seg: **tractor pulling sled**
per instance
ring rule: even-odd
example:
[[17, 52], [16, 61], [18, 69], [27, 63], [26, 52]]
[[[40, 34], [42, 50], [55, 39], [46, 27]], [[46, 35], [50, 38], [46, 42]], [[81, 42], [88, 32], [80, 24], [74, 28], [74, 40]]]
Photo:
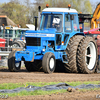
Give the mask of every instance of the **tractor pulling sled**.
[[[9, 54], [8, 61], [8, 67], [10, 71], [19, 71], [21, 66], [21, 61], [24, 61], [26, 69], [29, 71], [34, 71], [39, 70], [42, 65], [42, 68], [45, 73], [54, 73], [56, 66], [57, 68], [56, 63], [59, 64], [64, 65], [66, 72], [77, 73], [85, 73], [90, 74], [96, 72], [97, 68], [98, 57], [97, 50], [97, 46], [95, 40], [91, 37], [86, 37], [84, 33], [82, 32], [80, 32], [78, 16], [78, 12], [74, 9], [71, 9], [69, 4], [68, 8], [45, 8], [42, 12], [40, 25], [37, 31], [37, 17], [35, 17], [35, 31], [32, 30], [26, 31], [25, 37], [26, 39], [26, 46], [25, 50], [21, 51], [13, 51]], [[39, 12], [40, 10], [41, 6], [40, 8], [39, 6]]]

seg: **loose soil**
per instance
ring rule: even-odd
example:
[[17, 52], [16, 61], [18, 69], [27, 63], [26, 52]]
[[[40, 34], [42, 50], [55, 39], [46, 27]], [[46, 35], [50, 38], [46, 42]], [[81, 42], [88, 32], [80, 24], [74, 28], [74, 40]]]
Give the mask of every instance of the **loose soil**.
[[[52, 74], [46, 74], [43, 72], [27, 72], [25, 68], [24, 67], [19, 71], [21, 72], [9, 72], [8, 68], [6, 67], [0, 67], [0, 84], [3, 83], [17, 83], [34, 82], [64, 82], [69, 81], [67, 82], [78, 81], [100, 81], [100, 74], [94, 73], [96, 74], [84, 74], [72, 73], [56, 72]], [[64, 93], [52, 94], [52, 95], [36, 96], [31, 96], [17, 97], [9, 98], [6, 100], [96, 100], [96, 95], [99, 94], [100, 96], [100, 90], [96, 90], [98, 91], [93, 91], [81, 92], [77, 91], [69, 93], [68, 92]], [[100, 100], [100, 98], [97, 98], [97, 100]]]
[[68, 93], [69, 92], [63, 93], [61, 93], [49, 95], [45, 95], [41, 96], [42, 95], [34, 96], [30, 96], [16, 97], [6, 99], [8, 100], [100, 100], [99, 96], [100, 98], [100, 90], [96, 91], [94, 91], [80, 92], [79, 91]]
[[10, 83], [8, 82], [12, 83], [16, 83], [17, 81], [17, 83], [21, 82], [19, 83], [32, 82], [61, 82], [70, 81], [68, 82], [75, 81], [100, 81], [100, 74], [94, 73], [96, 74], [86, 74], [72, 73], [56, 72], [52, 74], [47, 74], [43, 72], [31, 72], [25, 71], [27, 70], [23, 67], [20, 71], [21, 72], [10, 72], [7, 67], [0, 67], [0, 80], [3, 80], [1, 81], [0, 82], [1, 83]]

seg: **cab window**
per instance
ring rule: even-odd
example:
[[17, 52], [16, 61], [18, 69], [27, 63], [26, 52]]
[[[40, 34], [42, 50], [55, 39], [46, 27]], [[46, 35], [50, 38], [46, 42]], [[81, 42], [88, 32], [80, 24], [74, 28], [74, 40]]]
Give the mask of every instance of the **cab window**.
[[75, 13], [73, 23], [74, 27], [74, 31], [78, 31], [76, 30], [79, 29], [77, 16]]
[[65, 17], [65, 32], [71, 32], [72, 31], [71, 24], [70, 15], [66, 14]]
[[62, 28], [63, 30], [62, 26], [62, 22], [63, 16], [60, 14], [43, 14], [42, 17], [40, 30], [48, 29], [50, 28], [54, 28], [58, 31], [55, 32], [62, 32]]

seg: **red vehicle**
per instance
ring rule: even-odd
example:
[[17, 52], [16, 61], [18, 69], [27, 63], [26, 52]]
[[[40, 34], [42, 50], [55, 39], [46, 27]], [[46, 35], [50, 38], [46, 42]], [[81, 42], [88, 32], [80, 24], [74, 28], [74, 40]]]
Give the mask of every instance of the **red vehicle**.
[[87, 34], [90, 35], [88, 34], [92, 35], [90, 34], [95, 35], [100, 35], [100, 28], [95, 28], [97, 29], [94, 29], [84, 32], [87, 36]]
[[[3, 48], [4, 48], [6, 43], [6, 39], [4, 39], [0, 38], [0, 52], [1, 52]], [[0, 56], [0, 61], [1, 59], [1, 54]]]
[[0, 38], [0, 48], [1, 48], [5, 47], [6, 39], [4, 39]]

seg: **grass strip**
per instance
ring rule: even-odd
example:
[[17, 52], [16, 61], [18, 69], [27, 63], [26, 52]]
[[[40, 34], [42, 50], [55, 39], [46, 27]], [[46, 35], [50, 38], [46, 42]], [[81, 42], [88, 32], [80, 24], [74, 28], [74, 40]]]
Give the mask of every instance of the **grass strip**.
[[0, 95], [6, 95], [4, 96], [8, 95], [8, 97], [22, 96], [30, 96], [34, 95], [32, 96], [39, 95], [49, 95], [47, 94], [51, 95], [52, 94], [65, 93], [67, 91], [64, 89], [60, 89], [62, 90], [57, 90], [47, 91], [39, 90], [31, 91], [27, 92], [29, 91], [23, 91], [16, 93], [0, 93]]
[[[20, 87], [27, 87], [29, 85], [43, 87], [41, 86], [52, 85], [60, 83], [63, 83], [61, 82], [47, 82], [49, 83], [45, 82], [28, 82], [24, 83], [6, 83], [0, 84], [0, 89], [14, 89]], [[79, 81], [75, 82], [64, 82], [72, 86], [77, 86], [83, 84], [87, 84], [85, 85], [90, 84], [100, 84], [100, 81], [86, 81], [82, 82]]]
[[[31, 91], [27, 92], [29, 91], [23, 91], [16, 93], [0, 93], [0, 95], [4, 95], [9, 97], [13, 97], [20, 96], [18, 97], [23, 96], [30, 96], [43, 95], [48, 95], [55, 94], [64, 93], [68, 92], [69, 93], [66, 89], [60, 89], [62, 90], [57, 90], [47, 91], [39, 90]], [[91, 91], [100, 90], [100, 88], [94, 88], [90, 89], [81, 89], [77, 91], [84, 92]]]
[[[10, 97], [20, 96], [24, 96], [39, 95], [43, 95], [50, 94], [48, 95], [52, 94], [56, 93], [56, 94], [60, 93], [64, 93], [67, 91], [64, 89], [60, 89], [62, 90], [56, 90], [48, 91], [38, 90], [27, 92], [29, 91], [23, 91], [16, 93], [0, 93], [0, 95], [8, 95]], [[41, 87], [47, 85], [52, 85], [57, 84], [62, 82], [47, 82], [49, 83], [45, 82], [37, 82], [39, 83], [35, 82], [36, 83], [30, 82], [26, 82], [28, 83], [6, 83], [0, 84], [0, 89], [14, 89], [20, 87], [27, 87], [29, 85], [37, 86]], [[85, 85], [90, 84], [100, 84], [100, 81], [86, 81], [82, 82], [79, 81], [75, 82], [64, 82], [72, 86], [77, 86], [83, 84], [87, 84]], [[95, 90], [100, 90], [100, 88], [95, 88], [91, 89], [82, 89], [78, 91], [83, 91], [84, 92], [88, 90], [88, 91]]]

